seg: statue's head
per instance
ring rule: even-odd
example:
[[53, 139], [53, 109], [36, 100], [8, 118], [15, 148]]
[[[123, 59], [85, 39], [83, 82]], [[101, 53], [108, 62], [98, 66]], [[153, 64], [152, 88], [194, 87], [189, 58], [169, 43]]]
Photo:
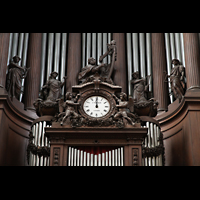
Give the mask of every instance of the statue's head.
[[114, 40], [112, 40], [110, 44], [112, 45], [116, 45], [116, 41]]
[[139, 79], [139, 71], [132, 73], [132, 78], [135, 79]]
[[56, 78], [58, 75], [59, 74], [55, 71], [50, 74], [50, 75], [52, 78]]
[[173, 59], [172, 62], [172, 64], [177, 65], [181, 64], [179, 63], [181, 62], [177, 59]]
[[122, 92], [120, 94], [120, 98], [123, 102], [123, 100], [126, 101], [127, 100], [127, 96], [126, 93]]
[[72, 93], [68, 92], [67, 92], [65, 96], [66, 98], [66, 100], [71, 100], [72, 98]]
[[96, 60], [92, 57], [91, 56], [88, 60], [88, 63], [93, 65], [96, 64]]
[[13, 57], [13, 61], [16, 63], [17, 63], [22, 59], [17, 55]]

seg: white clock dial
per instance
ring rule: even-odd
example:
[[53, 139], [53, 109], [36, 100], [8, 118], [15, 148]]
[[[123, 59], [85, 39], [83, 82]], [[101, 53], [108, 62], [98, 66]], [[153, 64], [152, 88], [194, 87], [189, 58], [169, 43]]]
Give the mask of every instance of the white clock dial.
[[84, 103], [83, 105], [83, 109], [87, 115], [89, 115], [91, 117], [97, 118], [104, 117], [110, 110], [110, 105], [109, 101], [105, 98], [101, 96], [92, 96], [88, 98], [87, 98]]

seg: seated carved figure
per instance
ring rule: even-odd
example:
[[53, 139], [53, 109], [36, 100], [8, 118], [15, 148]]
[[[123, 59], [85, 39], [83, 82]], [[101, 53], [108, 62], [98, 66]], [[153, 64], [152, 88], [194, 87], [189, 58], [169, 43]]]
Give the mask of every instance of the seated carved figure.
[[65, 84], [67, 77], [63, 77], [65, 81], [63, 82], [60, 81], [55, 78], [59, 75], [58, 74], [57, 72], [52, 72], [50, 75], [49, 80], [44, 85], [40, 91], [39, 96], [39, 98], [35, 100], [35, 101], [33, 104], [36, 109], [37, 116], [50, 115], [54, 116], [58, 111], [60, 102], [62, 95], [62, 88]]
[[129, 106], [129, 102], [127, 101], [126, 100], [127, 96], [126, 94], [122, 92], [121, 94], [120, 92], [120, 99], [116, 97], [117, 96], [113, 94], [113, 96], [118, 103], [119, 104], [115, 106], [118, 108], [118, 112], [114, 115], [114, 120], [119, 120], [117, 119], [123, 118], [127, 120], [130, 124], [134, 126], [135, 124], [129, 116], [128, 118], [128, 115], [127, 110]]
[[147, 85], [147, 81], [146, 79], [151, 76], [147, 76], [146, 78], [139, 78], [139, 72], [134, 72], [132, 75], [133, 79], [132, 79], [131, 83], [133, 86], [133, 90], [134, 108], [135, 112], [139, 115], [149, 116], [153, 117], [157, 115], [157, 110], [158, 102], [153, 98], [147, 100], [147, 96], [149, 85], [148, 83]]
[[[79, 118], [78, 112], [77, 114], [75, 107], [80, 105], [79, 103], [75, 103], [76, 100], [73, 100], [72, 97], [72, 93], [68, 92], [66, 94], [66, 99], [65, 106], [66, 108], [65, 115], [62, 119], [61, 124], [60, 122], [61, 126], [62, 126], [65, 120], [69, 117], [73, 117], [74, 119]], [[63, 114], [61, 112], [58, 117]]]
[[96, 66], [96, 61], [95, 59], [91, 57], [91, 58], [88, 59], [88, 65], [83, 68], [82, 69], [78, 76], [78, 80], [83, 84], [89, 82], [91, 82], [93, 79], [95, 73], [96, 75], [96, 72], [100, 72], [100, 68], [105, 66], [105, 64], [97, 65]]

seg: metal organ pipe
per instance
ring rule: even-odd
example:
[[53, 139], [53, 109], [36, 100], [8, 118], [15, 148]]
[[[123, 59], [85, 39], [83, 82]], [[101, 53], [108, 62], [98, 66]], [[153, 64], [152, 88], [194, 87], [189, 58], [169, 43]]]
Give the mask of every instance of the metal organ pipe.
[[145, 37], [144, 33], [139, 33], [139, 43], [140, 49], [139, 47], [140, 51], [140, 71], [141, 77], [145, 77], [144, 78], [146, 77], [146, 72], [145, 67], [146, 69], [145, 60]]
[[184, 46], [183, 33], [180, 33], [181, 49], [182, 57], [182, 63], [185, 68], [185, 59]]
[[[152, 75], [152, 67], [151, 52], [151, 33], [146, 33], [146, 49], [147, 65], [147, 75]], [[152, 92], [152, 76], [151, 79], [149, 87], [149, 91]]]
[[[65, 73], [66, 69], [65, 71], [66, 65], [66, 56], [67, 42], [67, 33], [62, 33], [62, 42], [61, 46], [62, 44], [61, 51], [61, 66], [60, 77], [60, 81], [65, 75]], [[64, 88], [63, 89], [64, 91]]]
[[[87, 34], [87, 45], [86, 58], [86, 62], [88, 62], [88, 60], [91, 56], [91, 33], [87, 33], [86, 36]], [[87, 64], [86, 63], [86, 65], [87, 65]]]
[[[107, 44], [108, 42], [107, 37], [107, 33], [103, 33], [103, 52], [104, 54], [107, 50]], [[108, 57], [111, 57], [109, 56], [105, 58], [104, 59], [104, 63], [108, 63]], [[98, 59], [99, 59], [99, 58], [98, 57]]]
[[181, 52], [180, 39], [180, 34], [179, 33], [175, 33], [175, 40], [176, 54], [176, 58], [180, 60], [181, 62], [182, 58]]
[[[18, 49], [18, 53], [17, 53], [20, 58], [22, 58], [23, 42], [24, 40], [24, 33], [20, 33], [19, 38]], [[21, 65], [21, 59], [18, 64]], [[22, 67], [24, 67], [23, 65]]]
[[61, 33], [56, 33], [55, 36], [55, 45], [54, 60], [54, 71], [59, 72], [59, 68], [60, 54], [60, 47]]
[[127, 57], [128, 73], [128, 91], [129, 95], [133, 95], [132, 92], [131, 82], [132, 78], [132, 62], [131, 47], [131, 34], [129, 33], [126, 34], [127, 40], [127, 46], [126, 44], [127, 48]]
[[138, 46], [139, 48], [138, 43], [138, 33], [132, 33], [132, 40], [133, 54], [133, 72], [139, 71], [139, 53]]
[[46, 76], [48, 80], [48, 76], [49, 78], [51, 71], [52, 73], [52, 67], [53, 53], [54, 36], [54, 33], [49, 33], [48, 44], [48, 49], [47, 53], [48, 51], [47, 60], [48, 58], [47, 63], [47, 71]]
[[45, 73], [45, 67], [46, 53], [46, 47], [47, 37], [47, 33], [43, 33], [42, 43], [42, 47], [41, 60], [41, 71], [40, 84], [40, 88], [44, 85]]
[[85, 53], [86, 43], [85, 45], [86, 40], [85, 35], [86, 37], [86, 33], [82, 33], [82, 68], [84, 68], [87, 62], [85, 60]]
[[9, 46], [8, 55], [7, 64], [8, 66], [11, 60], [12, 44], [13, 37], [13, 33], [10, 33]]
[[19, 33], [14, 33], [13, 36], [12, 46], [11, 57], [12, 59], [16, 54], [17, 56], [17, 49], [18, 41], [18, 37]]
[[174, 37], [174, 33], [170, 33], [170, 41], [171, 53], [171, 57], [172, 59], [176, 58], [175, 47], [175, 43], [174, 39], [175, 41]]
[[99, 63], [99, 57], [103, 54], [102, 51], [102, 33], [98, 33], [97, 35], [98, 39], [98, 43], [97, 54], [97, 59], [96, 57], [97, 60], [98, 65]]

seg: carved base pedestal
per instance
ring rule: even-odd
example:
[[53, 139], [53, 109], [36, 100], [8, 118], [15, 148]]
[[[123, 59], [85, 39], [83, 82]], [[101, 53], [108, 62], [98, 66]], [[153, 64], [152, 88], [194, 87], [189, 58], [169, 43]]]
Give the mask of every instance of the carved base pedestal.
[[102, 128], [104, 127], [98, 128], [87, 127], [75, 128], [77, 129], [64, 127], [58, 128], [55, 123], [52, 127], [45, 128], [45, 135], [49, 138], [51, 146], [50, 149], [50, 166], [68, 166], [68, 147], [75, 146], [92, 146], [115, 147], [117, 146], [124, 147], [124, 154], [123, 156], [124, 160], [123, 162], [125, 166], [142, 166], [142, 145], [144, 138], [147, 134], [147, 128], [125, 128], [121, 129], [115, 128]]

